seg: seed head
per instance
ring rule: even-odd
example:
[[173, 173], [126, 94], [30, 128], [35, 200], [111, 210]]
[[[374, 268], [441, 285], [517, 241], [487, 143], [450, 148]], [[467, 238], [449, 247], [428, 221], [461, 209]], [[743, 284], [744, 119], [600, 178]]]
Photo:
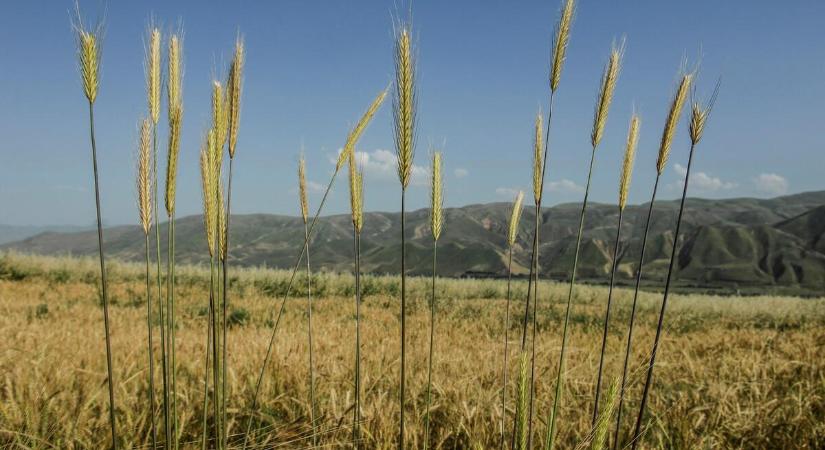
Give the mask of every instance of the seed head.
[[336, 165], [336, 172], [340, 169], [350, 156], [354, 154], [354, 148], [362, 133], [367, 127], [375, 114], [382, 104], [387, 94], [386, 88], [375, 98], [353, 129], [349, 133], [343, 149], [339, 155]]
[[640, 120], [637, 114], [634, 113], [630, 122], [620, 180], [619, 203], [619, 207], [622, 211], [625, 208], [627, 201], [634, 163], [635, 155], [638, 139], [638, 135], [640, 124]]
[[213, 81], [212, 98], [212, 127], [215, 131], [216, 143], [218, 150], [222, 152], [223, 147], [226, 141], [228, 124], [228, 116], [226, 96], [223, 87], [219, 81]]
[[542, 193], [543, 167], [543, 156], [542, 152], [543, 146], [542, 132], [543, 118], [541, 112], [536, 115], [535, 126], [534, 148], [533, 169], [533, 178], [534, 200], [537, 205], [541, 200]]
[[717, 83], [711, 98], [704, 104], [693, 95], [691, 119], [689, 126], [690, 137], [693, 145], [696, 145], [701, 140], [704, 130], [706, 121], [715, 103], [719, 90], [721, 79], [716, 82]]
[[508, 231], [508, 245], [512, 247], [514, 245], [518, 231], [519, 224], [522, 212], [522, 204], [524, 195], [523, 191], [519, 191], [513, 204]]
[[397, 157], [397, 170], [402, 189], [406, 189], [410, 181], [412, 170], [412, 164], [414, 156], [416, 109], [415, 64], [411, 40], [411, 32], [408, 26], [402, 26], [397, 35], [394, 58], [395, 62], [395, 93], [393, 114], [394, 118], [394, 135]]
[[620, 44], [618, 47], [614, 45], [611, 50], [611, 54], [603, 73], [598, 99], [594, 114], [594, 121], [591, 136], [591, 143], [593, 148], [597, 147], [601, 140], [608, 115], [609, 108], [612, 101], [616, 83], [619, 73], [624, 45]]
[[567, 0], [564, 6], [558, 23], [555, 32], [553, 42], [553, 58], [550, 76], [550, 86], [552, 93], [557, 90], [565, 58], [573, 16], [575, 8], [575, 0]]
[[357, 233], [360, 233], [362, 225], [363, 217], [362, 204], [363, 206], [362, 189], [362, 176], [356, 165], [354, 150], [350, 150], [350, 154], [348, 158], [350, 199], [351, 209], [351, 215], [353, 224]]
[[152, 208], [151, 203], [151, 188], [152, 186], [150, 174], [151, 168], [151, 120], [147, 118], [141, 121], [138, 160], [137, 186], [139, 214], [141, 225], [145, 234], [149, 233], [151, 222]]
[[172, 110], [170, 117], [169, 143], [168, 148], [165, 204], [168, 217], [173, 215], [175, 208], [176, 182], [178, 160], [180, 145], [180, 135], [182, 115], [182, 108], [176, 108]]
[[206, 236], [210, 257], [214, 256], [216, 227], [215, 229], [216, 213], [216, 198], [213, 183], [214, 180], [212, 171], [213, 167], [211, 160], [209, 148], [209, 141], [213, 139], [212, 137], [207, 137], [202, 145], [200, 153], [200, 165], [202, 192], [203, 212], [203, 218]]
[[158, 28], [154, 27], [149, 32], [149, 42], [145, 65], [146, 67], [147, 84], [148, 106], [151, 119], [156, 126], [159, 120], [161, 88], [161, 33]]
[[300, 156], [298, 167], [299, 189], [299, 198], [302, 218], [306, 226], [308, 219], [308, 207], [307, 192], [305, 170], [305, 161], [303, 155]]
[[432, 157], [431, 178], [431, 211], [430, 215], [432, 236], [435, 241], [438, 241], [443, 227], [443, 193], [442, 160], [442, 156], [440, 152], [435, 152]]
[[167, 90], [170, 127], [176, 115], [180, 114], [176, 111], [182, 108], [181, 86], [182, 80], [182, 69], [181, 65], [182, 49], [182, 42], [177, 34], [173, 34], [169, 39], [168, 58], [168, 81]]
[[101, 52], [99, 37], [99, 28], [93, 31], [82, 28], [82, 24], [78, 24], [77, 30], [79, 66], [83, 83], [84, 93], [90, 103], [94, 103], [98, 92], [99, 74], [99, 68]]
[[240, 105], [242, 89], [244, 58], [245, 58], [244, 43], [240, 35], [236, 40], [234, 56], [231, 64], [228, 89], [229, 89], [229, 150], [230, 158], [234, 158], [237, 140], [240, 112]]
[[692, 73], [687, 73], [682, 75], [680, 82], [674, 95], [666, 121], [661, 140], [657, 161], [657, 171], [660, 176], [663, 172], [668, 159], [676, 128], [681, 115], [682, 110], [686, 100], [692, 80]]

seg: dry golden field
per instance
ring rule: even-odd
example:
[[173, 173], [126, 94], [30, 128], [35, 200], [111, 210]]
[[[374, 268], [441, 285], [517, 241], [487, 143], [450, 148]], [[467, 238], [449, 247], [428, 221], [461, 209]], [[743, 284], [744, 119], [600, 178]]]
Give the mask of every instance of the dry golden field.
[[[719, 297], [690, 294], [674, 296], [659, 357], [643, 448], [823, 448], [825, 441], [825, 299], [762, 297]], [[0, 448], [105, 448], [109, 441], [104, 339], [95, 260], [0, 255]], [[505, 282], [490, 280], [439, 280], [434, 372], [433, 441], [438, 448], [498, 448], [499, 433]], [[321, 443], [324, 448], [344, 448], [351, 439], [354, 353], [354, 306], [351, 275], [320, 274], [314, 282], [319, 296], [313, 307]], [[141, 265], [115, 263], [110, 267], [112, 332], [118, 426], [123, 448], [149, 447], [145, 283]], [[310, 446], [306, 299], [300, 291], [288, 300], [263, 388], [261, 412], [251, 448], [305, 448]], [[363, 357], [363, 430], [367, 448], [393, 448], [398, 424], [399, 312], [396, 278], [366, 277], [362, 327]], [[229, 333], [230, 448], [240, 448], [255, 382], [288, 274], [280, 271], [232, 268], [233, 325]], [[603, 287], [580, 286], [576, 289], [559, 432], [563, 448], [574, 448], [587, 442], [606, 293]], [[184, 448], [200, 448], [205, 356], [208, 270], [184, 266], [179, 270], [178, 407]], [[410, 284], [408, 388], [408, 440], [415, 449], [421, 447], [429, 323], [427, 296], [428, 279], [413, 279]], [[567, 286], [543, 281], [539, 301], [537, 361], [537, 438], [542, 445], [560, 343], [560, 328]], [[628, 434], [638, 407], [645, 351], [649, 351], [661, 296], [648, 292], [642, 296], [634, 350], [632, 387], [625, 405], [624, 435]], [[619, 376], [631, 291], [620, 289], [610, 328], [606, 377]], [[517, 359], [511, 352], [507, 417], [511, 427]], [[518, 282], [512, 311], [517, 318], [523, 308], [525, 284]], [[518, 346], [520, 326], [516, 319], [511, 325], [511, 349]]]

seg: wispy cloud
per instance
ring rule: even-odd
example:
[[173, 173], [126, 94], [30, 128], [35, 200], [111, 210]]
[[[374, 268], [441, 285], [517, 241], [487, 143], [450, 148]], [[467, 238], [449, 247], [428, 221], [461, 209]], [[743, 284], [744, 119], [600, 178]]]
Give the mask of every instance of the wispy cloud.
[[546, 182], [544, 187], [546, 191], [550, 192], [563, 193], [583, 193], [585, 188], [568, 179], [560, 179], [562, 180], [552, 181]]
[[774, 173], [762, 173], [752, 180], [757, 191], [767, 194], [774, 195], [781, 195], [787, 193], [789, 186], [788, 180], [782, 176]]
[[[356, 160], [358, 164], [364, 171], [367, 180], [390, 181], [398, 181], [397, 168], [397, 158], [395, 153], [391, 151], [383, 149], [378, 149], [371, 152], [356, 151]], [[410, 184], [414, 186], [429, 186], [430, 173], [428, 168], [413, 164], [412, 173]], [[330, 162], [334, 165], [337, 161], [338, 156], [337, 154], [330, 158]]]
[[497, 187], [495, 190], [495, 194], [500, 197], [504, 197], [505, 198], [510, 199], [516, 196], [519, 190], [520, 189], [508, 187]]
[[[712, 176], [705, 172], [693, 172], [690, 178], [690, 188], [700, 192], [714, 192], [733, 189], [738, 186], [737, 183], [724, 181], [721, 178]], [[670, 189], [681, 189], [684, 185], [685, 178], [688, 169], [680, 164], [675, 164], [673, 168], [680, 178], [678, 181], [670, 185]]]
[[470, 172], [466, 169], [462, 168], [458, 168], [454, 170], [454, 176], [457, 178], [464, 178], [468, 176]]

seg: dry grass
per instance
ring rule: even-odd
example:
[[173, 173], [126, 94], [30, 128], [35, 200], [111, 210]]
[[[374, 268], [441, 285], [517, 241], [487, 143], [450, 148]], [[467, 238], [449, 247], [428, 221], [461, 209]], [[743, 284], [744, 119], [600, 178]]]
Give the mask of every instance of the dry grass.
[[[650, 429], [645, 439], [646, 448], [821, 448], [825, 441], [825, 372], [821, 356], [825, 345], [825, 300], [763, 297], [744, 298], [676, 295], [658, 361], [659, 371], [649, 405]], [[0, 257], [0, 339], [7, 344], [0, 347], [0, 448], [102, 448], [108, 444], [105, 356], [103, 352], [95, 261], [4, 255]], [[491, 280], [441, 280], [438, 285], [441, 325], [436, 330], [436, 340], [451, 343], [435, 357], [432, 426], [434, 448], [494, 447], [499, 441], [502, 332], [505, 283]], [[353, 394], [353, 329], [352, 276], [320, 273], [312, 283], [317, 295], [313, 307], [317, 377], [316, 398], [320, 415], [320, 444], [346, 443], [350, 440]], [[368, 448], [392, 448], [398, 433], [398, 342], [397, 278], [364, 277], [366, 296], [362, 307], [363, 435]], [[149, 439], [145, 310], [141, 264], [114, 264], [110, 267], [112, 332], [119, 429], [124, 447], [147, 446]], [[231, 290], [236, 308], [229, 333], [229, 446], [237, 445], [271, 327], [270, 310], [289, 272], [239, 268], [233, 271]], [[305, 446], [310, 435], [306, 364], [306, 311], [299, 288], [288, 304], [262, 389], [260, 408], [268, 444], [286, 447]], [[563, 407], [560, 411], [557, 444], [570, 449], [591, 435], [591, 410], [606, 288], [579, 286], [573, 305]], [[181, 266], [178, 272], [178, 398], [183, 448], [199, 445], [208, 285], [208, 269]], [[408, 286], [408, 429], [411, 445], [421, 445], [427, 357], [429, 278], [410, 278]], [[539, 412], [549, 410], [567, 285], [542, 282], [538, 324], [536, 400]], [[636, 409], [642, 379], [643, 349], [650, 349], [660, 295], [641, 293], [629, 392], [624, 402], [629, 411]], [[632, 292], [622, 289], [614, 293], [616, 318], [610, 330], [605, 373], [610, 379], [620, 373], [624, 331]], [[514, 283], [514, 301], [523, 305], [527, 283]], [[509, 378], [515, 382], [518, 358], [512, 358]], [[515, 397], [515, 383], [511, 381], [509, 398]]]

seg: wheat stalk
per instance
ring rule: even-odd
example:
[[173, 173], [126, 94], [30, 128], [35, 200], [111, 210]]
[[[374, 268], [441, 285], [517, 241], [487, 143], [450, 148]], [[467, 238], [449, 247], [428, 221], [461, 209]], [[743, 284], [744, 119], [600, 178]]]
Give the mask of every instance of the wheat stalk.
[[640, 123], [639, 117], [634, 113], [631, 118], [628, 133], [620, 179], [618, 211], [618, 219], [616, 237], [614, 246], [607, 301], [598, 371], [593, 412], [592, 425], [596, 426], [599, 407], [604, 360], [612, 301], [612, 297], [616, 270], [618, 262], [618, 253], [620, 246], [620, 239], [623, 220], [623, 215], [627, 200], [633, 167]]
[[152, 121], [152, 182], [156, 261], [156, 281], [161, 338], [161, 352], [164, 419], [164, 434], [166, 443], [171, 442], [171, 434], [168, 410], [169, 395], [167, 359], [166, 317], [162, 300], [162, 275], [160, 241], [160, 229], [158, 217], [159, 210], [158, 203], [158, 162], [157, 128], [160, 114], [161, 78], [161, 42], [162, 36], [158, 27], [150, 26], [147, 35], [149, 41], [144, 63], [146, 75], [147, 101], [149, 116]]
[[673, 132], [680, 117], [680, 112], [685, 100], [682, 95], [686, 95], [691, 79], [690, 74], [683, 74], [673, 97], [665, 124], [662, 139], [657, 157], [656, 170], [656, 176], [648, 208], [646, 221], [640, 248], [640, 254], [636, 269], [634, 293], [629, 321], [622, 375], [619, 387], [619, 397], [617, 411], [616, 428], [614, 432], [614, 449], [618, 450], [621, 446], [620, 440], [621, 424], [625, 390], [634, 328], [638, 297], [643, 269], [647, 239], [650, 227], [653, 210], [661, 176], [667, 161], [672, 141]]
[[99, 78], [99, 68], [101, 55], [100, 38], [102, 26], [98, 26], [95, 30], [89, 30], [84, 27], [80, 18], [79, 6], [77, 6], [77, 22], [74, 27], [77, 34], [77, 41], [78, 61], [84, 92], [88, 102], [89, 114], [90, 138], [92, 154], [93, 172], [100, 266], [101, 278], [101, 293], [104, 317], [104, 327], [107, 361], [107, 379], [109, 398], [109, 415], [113, 448], [117, 448], [117, 437], [115, 411], [114, 386], [109, 319], [109, 302], [107, 286], [107, 277], [103, 245], [103, 232], [101, 216], [100, 195], [94, 122], [94, 103], [97, 97]]
[[433, 241], [432, 282], [430, 306], [430, 334], [426, 399], [425, 416], [425, 430], [423, 446], [425, 450], [428, 448], [430, 437], [430, 416], [432, 377], [434, 353], [434, 339], [436, 296], [436, 277], [437, 243], [443, 229], [443, 187], [442, 164], [442, 156], [440, 152], [434, 152], [432, 158], [431, 172], [430, 213], [430, 224]]
[[416, 110], [415, 64], [411, 40], [411, 30], [409, 26], [402, 25], [396, 36], [394, 59], [395, 67], [395, 96], [393, 104], [394, 130], [394, 136], [397, 159], [397, 170], [401, 187], [401, 348], [400, 387], [399, 403], [400, 407], [399, 434], [399, 448], [404, 448], [405, 433], [406, 363], [406, 277], [405, 196], [412, 172], [412, 167], [414, 155]]
[[596, 131], [604, 127], [612, 98], [623, 52], [618, 50], [615, 45], [611, 50], [611, 55], [604, 71], [596, 108], [597, 112], [594, 117], [593, 131], [591, 135], [591, 143], [592, 147], [584, 198], [582, 204], [570, 282], [566, 309], [562, 333], [562, 340], [557, 375], [555, 393], [549, 424], [548, 438], [551, 443], [547, 450], [552, 450], [552, 443], [555, 438], [555, 424], [558, 413], [558, 407], [561, 401], [561, 394], [562, 372], [566, 355], [569, 319], [575, 285], [581, 241], [584, 229], [585, 217], [589, 194], [596, 151], [600, 140], [601, 132]]
[[[311, 281], [311, 268], [309, 259], [308, 238], [305, 246], [306, 259], [307, 297], [308, 329], [309, 364], [310, 384], [310, 419], [312, 430], [312, 438], [313, 446], [318, 446], [315, 419], [315, 380], [314, 357], [312, 323], [312, 304]], [[302, 151], [298, 165], [299, 200], [301, 215], [304, 224], [305, 238], [308, 237], [308, 213], [309, 209], [307, 192], [305, 160]]]
[[177, 450], [178, 444], [176, 361], [176, 326], [174, 244], [175, 231], [175, 209], [177, 169], [180, 147], [180, 138], [183, 112], [182, 101], [182, 41], [176, 33], [169, 38], [168, 51], [168, 81], [167, 88], [169, 135], [167, 165], [165, 206], [169, 222], [168, 230], [167, 269], [167, 311], [168, 343], [169, 348], [167, 352], [171, 392], [170, 396], [171, 410], [171, 431], [172, 443], [168, 444]]
[[664, 292], [655, 335], [648, 364], [647, 373], [634, 433], [632, 448], [636, 448], [641, 437], [641, 427], [646, 407], [648, 396], [652, 385], [655, 362], [658, 352], [665, 314], [670, 291], [683, 214], [689, 182], [689, 178], [695, 151], [704, 129], [706, 120], [712, 108], [718, 94], [719, 82], [718, 82], [709, 103], [703, 105], [700, 101], [693, 101], [693, 116], [689, 126], [691, 144], [678, 215], [675, 228]]
[[147, 118], [141, 121], [139, 142], [138, 149], [137, 186], [139, 219], [145, 240], [146, 276], [147, 326], [148, 333], [149, 385], [151, 436], [153, 448], [156, 448], [157, 438], [155, 419], [155, 405], [153, 331], [152, 321], [150, 272], [149, 249], [149, 233], [151, 226], [152, 215], [151, 196], [151, 120]]
[[507, 302], [504, 326], [504, 351], [502, 393], [502, 413], [500, 429], [500, 449], [503, 450], [505, 443], [505, 424], [507, 397], [508, 350], [509, 338], [510, 310], [511, 297], [512, 265], [513, 248], [517, 236], [519, 223], [522, 213], [522, 204], [524, 196], [523, 191], [519, 191], [514, 201], [509, 222], [507, 238], [508, 246], [508, 255]]
[[[289, 296], [296, 275], [319, 216], [322, 211], [331, 188], [340, 169], [350, 156], [348, 151], [342, 151], [324, 194], [307, 231], [304, 244], [297, 258], [284, 294], [279, 309], [257, 380], [252, 402], [252, 410], [256, 410], [258, 397], [264, 373], [270, 358], [279, 324], [285, 309], [286, 301]], [[349, 133], [344, 148], [355, 148], [358, 139], [382, 104], [387, 93], [384, 89], [375, 99], [367, 110], [362, 116], [355, 128]], [[247, 430], [244, 436], [244, 442], [242, 448], [246, 449], [251, 429], [251, 421], [247, 421]]]
[[353, 445], [356, 449], [360, 447], [361, 397], [361, 358], [360, 354], [361, 344], [360, 340], [361, 330], [360, 309], [361, 303], [360, 268], [360, 236], [363, 223], [363, 191], [362, 176], [356, 166], [355, 150], [352, 146], [348, 151], [349, 187], [350, 196], [351, 216], [353, 227], [355, 292], [355, 303], [356, 307], [355, 322], [356, 331], [354, 376], [355, 400], [353, 411]]

